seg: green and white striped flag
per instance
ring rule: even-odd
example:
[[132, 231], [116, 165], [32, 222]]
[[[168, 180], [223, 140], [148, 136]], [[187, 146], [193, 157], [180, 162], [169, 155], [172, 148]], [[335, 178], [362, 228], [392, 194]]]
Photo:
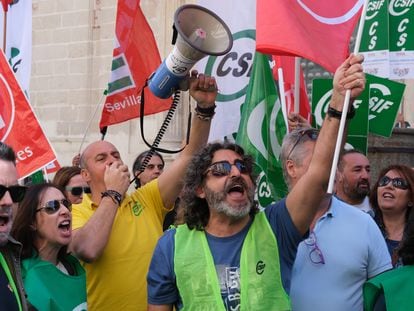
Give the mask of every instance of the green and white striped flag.
[[254, 169], [259, 176], [257, 187], [257, 196], [260, 206], [264, 207], [272, 202], [285, 196], [287, 192], [287, 188], [285, 184], [279, 159], [283, 137], [286, 133], [286, 127], [283, 116], [280, 101], [276, 89], [269, 61], [269, 56], [256, 52], [249, 84], [247, 90], [245, 102], [241, 108], [241, 119], [236, 139], [236, 143], [242, 146], [247, 152], [253, 156], [257, 165]]

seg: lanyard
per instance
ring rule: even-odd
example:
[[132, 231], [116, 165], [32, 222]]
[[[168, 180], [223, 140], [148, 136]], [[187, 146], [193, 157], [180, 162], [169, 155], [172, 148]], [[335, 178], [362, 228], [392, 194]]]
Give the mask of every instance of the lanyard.
[[10, 270], [4, 257], [0, 251], [0, 263], [5, 272], [10, 284], [12, 288], [18, 304], [19, 308], [20, 311], [22, 310], [22, 308], [18, 293], [16, 285], [12, 276]]

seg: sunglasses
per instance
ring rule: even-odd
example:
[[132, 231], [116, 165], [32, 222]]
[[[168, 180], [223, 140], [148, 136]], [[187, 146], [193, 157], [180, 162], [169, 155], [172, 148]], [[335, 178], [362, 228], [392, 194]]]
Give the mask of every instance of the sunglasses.
[[317, 244], [317, 240], [315, 232], [311, 229], [308, 239], [304, 240], [304, 243], [311, 248], [310, 252], [309, 253], [309, 258], [313, 264], [325, 264], [325, 260], [321, 250], [320, 249]]
[[245, 174], [247, 174], [251, 172], [251, 170], [243, 160], [237, 159], [236, 159], [233, 164], [232, 164], [227, 161], [221, 161], [211, 164], [204, 174], [205, 175], [209, 172], [211, 172], [213, 176], [219, 177], [223, 176], [227, 176], [231, 173], [232, 166], [236, 166], [240, 173]]
[[394, 187], [399, 189], [406, 190], [409, 188], [407, 181], [402, 178], [396, 177], [398, 178], [391, 178], [387, 176], [383, 176], [379, 181], [378, 185], [379, 187], [383, 187], [387, 185], [391, 182]]
[[91, 192], [90, 187], [83, 187], [79, 186], [71, 187], [67, 186], [66, 188], [65, 186], [65, 190], [69, 192], [74, 196], [79, 196], [83, 194], [81, 193], [85, 193], [90, 194]]
[[69, 200], [65, 199], [60, 199], [62, 200], [53, 200], [46, 202], [44, 206], [42, 206], [35, 211], [38, 212], [42, 210], [43, 210], [48, 214], [53, 214], [57, 212], [60, 208], [61, 204], [65, 207], [70, 211], [72, 210], [72, 204]]
[[292, 154], [292, 153], [303, 137], [306, 135], [310, 140], [315, 141], [317, 140], [319, 133], [319, 131], [315, 129], [311, 128], [307, 128], [309, 129], [304, 129], [300, 131], [299, 131], [297, 139], [293, 145], [286, 159], [290, 159], [290, 157]]
[[18, 203], [22, 201], [25, 195], [27, 188], [24, 186], [16, 185], [8, 187], [4, 186], [5, 185], [0, 185], [0, 198], [1, 200], [7, 191], [8, 191], [14, 203]]

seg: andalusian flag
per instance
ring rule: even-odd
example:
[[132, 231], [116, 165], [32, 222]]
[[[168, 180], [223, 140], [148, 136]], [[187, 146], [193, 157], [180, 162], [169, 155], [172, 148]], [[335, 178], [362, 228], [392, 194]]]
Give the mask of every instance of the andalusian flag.
[[259, 176], [257, 188], [257, 194], [260, 205], [264, 207], [272, 202], [285, 196], [287, 192], [287, 188], [284, 182], [281, 166], [279, 161], [279, 157], [283, 138], [286, 133], [286, 128], [270, 65], [268, 56], [257, 52], [256, 51], [250, 80], [247, 91], [245, 103], [241, 107], [241, 119], [237, 135], [236, 142], [242, 146], [246, 152], [253, 156], [257, 165], [254, 170]]

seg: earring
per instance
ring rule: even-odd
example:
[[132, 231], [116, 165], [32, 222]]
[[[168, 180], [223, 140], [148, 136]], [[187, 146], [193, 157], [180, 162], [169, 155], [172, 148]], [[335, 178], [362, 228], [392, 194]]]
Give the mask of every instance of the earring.
[[409, 201], [407, 206], [409, 207], [413, 207], [413, 202], [410, 201], [410, 203]]

